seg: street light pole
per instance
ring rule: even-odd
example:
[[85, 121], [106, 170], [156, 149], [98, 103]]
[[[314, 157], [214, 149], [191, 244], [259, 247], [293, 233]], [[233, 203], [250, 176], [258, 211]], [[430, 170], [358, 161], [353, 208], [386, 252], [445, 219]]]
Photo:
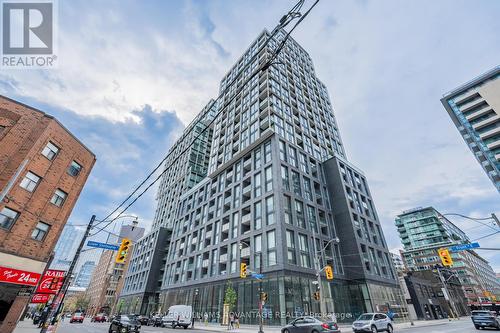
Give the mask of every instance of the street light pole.
[[448, 301], [453, 314], [454, 311], [454, 315], [457, 320], [459, 320], [459, 314], [457, 310], [453, 300], [452, 299], [451, 293], [449, 291], [446, 284], [446, 281], [443, 276], [440, 269], [439, 265], [437, 265], [437, 269], [439, 277], [442, 283], [444, 291], [445, 291], [449, 299], [448, 300]]

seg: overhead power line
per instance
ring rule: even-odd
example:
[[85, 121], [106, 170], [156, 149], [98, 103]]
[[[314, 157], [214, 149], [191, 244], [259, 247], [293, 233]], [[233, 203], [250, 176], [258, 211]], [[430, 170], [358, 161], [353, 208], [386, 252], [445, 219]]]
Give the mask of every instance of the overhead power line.
[[[320, 0], [316, 0], [307, 11], [303, 15], [299, 12], [306, 0], [300, 0], [288, 13], [281, 18], [278, 24], [272, 31], [269, 37], [247, 63], [238, 73], [235, 77], [225, 88], [218, 96], [214, 102], [215, 105], [229, 90], [236, 82], [240, 76], [253, 62], [274, 38], [276, 34], [297, 18], [300, 18], [285, 36], [277, 48], [273, 52], [266, 62], [256, 69], [245, 81], [229, 100], [224, 102], [224, 104], [215, 115], [212, 120], [208, 122], [203, 130], [199, 132], [191, 142], [178, 155], [168, 166], [165, 166], [164, 170], [151, 182], [131, 201], [125, 205], [156, 172], [173, 153], [175, 149], [171, 149], [163, 159], [131, 193], [110, 213], [98, 223], [94, 226], [96, 227], [104, 222], [108, 222], [103, 228], [90, 236], [96, 235], [112, 223], [129, 208], [151, 188], [169, 169], [182, 155], [188, 151], [198, 138], [200, 138], [216, 119], [237, 96], [246, 84], [262, 71], [268, 69], [276, 58], [283, 48], [291, 33], [303, 20], [317, 4]], [[113, 219], [107, 220], [124, 206], [125, 206]], [[189, 134], [195, 127], [192, 126], [185, 135]]]

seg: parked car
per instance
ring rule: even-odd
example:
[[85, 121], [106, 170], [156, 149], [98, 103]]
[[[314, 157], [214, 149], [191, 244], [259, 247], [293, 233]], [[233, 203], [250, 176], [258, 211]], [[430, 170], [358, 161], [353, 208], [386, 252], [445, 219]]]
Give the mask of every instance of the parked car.
[[178, 326], [184, 327], [185, 330], [191, 325], [192, 321], [192, 307], [187, 305], [172, 305], [169, 309], [166, 315], [162, 319], [162, 326], [165, 327], [170, 326], [168, 327], [175, 328]]
[[106, 322], [106, 315], [102, 313], [100, 313], [96, 315], [90, 320], [93, 322], [98, 322], [103, 323], [101, 322]]
[[159, 315], [155, 315], [150, 318], [147, 324], [149, 326], [157, 327], [161, 327], [162, 325], [162, 317]]
[[142, 325], [148, 325], [150, 318], [148, 316], [140, 315], [136, 318], [140, 323]]
[[326, 321], [320, 318], [307, 316], [297, 318], [281, 329], [281, 333], [340, 333], [338, 326], [335, 322], [331, 321]]
[[70, 320], [70, 323], [75, 323], [75, 322], [79, 323], [83, 323], [84, 319], [84, 317], [83, 313], [79, 312], [75, 312], [72, 316]]
[[380, 313], [365, 313], [360, 315], [357, 320], [353, 322], [352, 326], [353, 332], [372, 332], [374, 333], [384, 331], [391, 333], [393, 332], [393, 326], [392, 321], [386, 314]]
[[475, 310], [471, 312], [471, 318], [474, 325], [476, 329], [480, 330], [479, 329], [487, 327], [492, 327], [497, 329], [500, 330], [500, 319], [496, 314], [496, 313], [491, 311], [485, 310]]
[[125, 315], [117, 315], [112, 321], [110, 325], [109, 332], [110, 333], [135, 333], [140, 332], [140, 323], [133, 317]]

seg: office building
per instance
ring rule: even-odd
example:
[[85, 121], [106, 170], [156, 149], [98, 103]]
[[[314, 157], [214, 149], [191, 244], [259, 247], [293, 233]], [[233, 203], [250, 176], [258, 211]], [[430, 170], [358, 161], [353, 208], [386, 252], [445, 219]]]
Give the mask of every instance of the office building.
[[70, 225], [66, 225], [62, 232], [54, 249], [54, 257], [50, 266], [52, 269], [65, 270], [67, 271], [76, 252], [78, 246], [84, 233], [84, 229]]
[[[470, 242], [465, 233], [444, 216], [432, 207], [419, 207], [402, 213], [396, 217], [396, 224], [404, 249], [402, 253], [404, 263], [408, 270], [417, 271], [430, 270], [442, 263], [436, 251], [441, 248]], [[490, 302], [489, 297], [485, 296], [485, 292], [494, 294], [498, 293], [499, 285], [495, 278], [495, 274], [487, 261], [472, 250], [452, 252], [453, 265], [450, 269], [457, 275], [470, 305]]]
[[493, 69], [479, 76], [444, 95], [441, 101], [468, 146], [498, 191], [500, 192], [500, 74], [500, 65]]
[[[320, 312], [320, 303], [312, 297], [316, 291], [316, 270], [328, 264], [333, 267], [335, 278], [332, 282], [322, 281], [325, 311], [348, 314], [338, 320], [352, 321], [359, 312], [382, 311], [397, 303], [397, 281], [366, 179], [362, 172], [346, 160], [343, 146], [325, 85], [316, 77], [311, 58], [298, 43], [290, 39], [277, 59], [283, 66], [272, 66], [247, 81], [252, 72], [258, 68], [277, 45], [276, 38], [264, 46], [270, 35], [264, 30], [220, 82], [220, 98], [215, 106], [216, 116], [211, 126], [211, 141], [203, 147], [209, 149], [207, 177], [198, 177], [191, 187], [176, 193], [178, 209], [169, 214], [161, 192], [164, 185], [160, 185], [156, 224], [166, 227], [169, 233], [163, 257], [164, 266], [150, 268], [164, 271], [158, 274], [161, 284], [154, 286], [160, 293], [158, 303], [133, 307], [141, 312], [153, 309], [162, 313], [172, 304], [192, 304], [197, 313], [208, 313], [211, 321], [217, 321], [216, 312], [221, 314], [225, 289], [230, 282], [238, 293], [237, 311], [252, 314], [239, 321], [254, 324], [258, 321], [256, 306], [260, 289], [269, 294], [264, 310], [266, 324], [283, 324], [292, 317], [308, 312]], [[132, 272], [130, 267], [121, 300], [124, 305], [134, 300], [133, 285], [143, 285], [141, 267]], [[247, 263], [249, 271], [262, 273], [265, 277], [261, 281], [249, 276], [240, 280], [240, 263]], [[172, 168], [173, 179], [184, 176], [180, 168]], [[172, 180], [164, 176], [165, 185]], [[144, 255], [136, 246], [137, 255]], [[277, 38], [284, 38], [282, 31]]]
[[5, 271], [17, 270], [17, 275], [23, 274], [30, 277], [28, 281], [18, 282], [2, 278], [0, 282], [0, 301], [3, 305], [0, 310], [0, 332], [7, 333], [12, 331], [24, 307], [29, 301], [32, 288], [43, 271], [50, 256], [95, 162], [95, 155], [59, 122], [51, 116], [41, 111], [0, 95], [0, 270]]
[[78, 273], [73, 285], [75, 287], [81, 287], [86, 288], [89, 286], [92, 275], [96, 265], [94, 261], [86, 261], [82, 266], [79, 272]]
[[[110, 250], [104, 250], [101, 255], [98, 263], [92, 274], [86, 293], [86, 297], [88, 297], [90, 301], [86, 312], [94, 316], [98, 313], [105, 313], [110, 314], [113, 310], [122, 287], [122, 281], [125, 273], [128, 267], [129, 259], [124, 263], [116, 262], [117, 252]], [[120, 244], [123, 238], [131, 240], [132, 244], [126, 257], [130, 257], [133, 250], [133, 244], [139, 240], [144, 234], [145, 229], [134, 225], [123, 225], [120, 229], [118, 236], [113, 235], [109, 235], [107, 243], [114, 244], [112, 243]]]

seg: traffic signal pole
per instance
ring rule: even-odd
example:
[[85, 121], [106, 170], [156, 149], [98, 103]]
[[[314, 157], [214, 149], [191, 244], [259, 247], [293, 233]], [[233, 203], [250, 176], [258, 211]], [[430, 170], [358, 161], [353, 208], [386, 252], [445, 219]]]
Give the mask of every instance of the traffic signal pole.
[[442, 282], [443, 288], [447, 295], [449, 299], [448, 300], [450, 307], [452, 311], [453, 316], [458, 320], [459, 320], [459, 314], [457, 310], [454, 302], [452, 298], [451, 294], [448, 289], [445, 279], [442, 274], [440, 268], [439, 264], [437, 267], [437, 271], [441, 282]]
[[52, 307], [42, 326], [40, 333], [46, 333], [48, 326], [47, 320], [49, 320], [52, 325], [56, 322], [57, 317], [60, 312], [62, 308], [66, 293], [69, 287], [72, 275], [77, 262], [79, 258], [80, 254], [92, 227], [94, 222], [97, 216], [93, 215], [92, 216], [84, 234], [73, 259], [68, 270], [66, 277], [62, 286], [55, 296], [53, 302], [57, 302], [60, 297], [59, 302], [56, 307], [52, 306]]

